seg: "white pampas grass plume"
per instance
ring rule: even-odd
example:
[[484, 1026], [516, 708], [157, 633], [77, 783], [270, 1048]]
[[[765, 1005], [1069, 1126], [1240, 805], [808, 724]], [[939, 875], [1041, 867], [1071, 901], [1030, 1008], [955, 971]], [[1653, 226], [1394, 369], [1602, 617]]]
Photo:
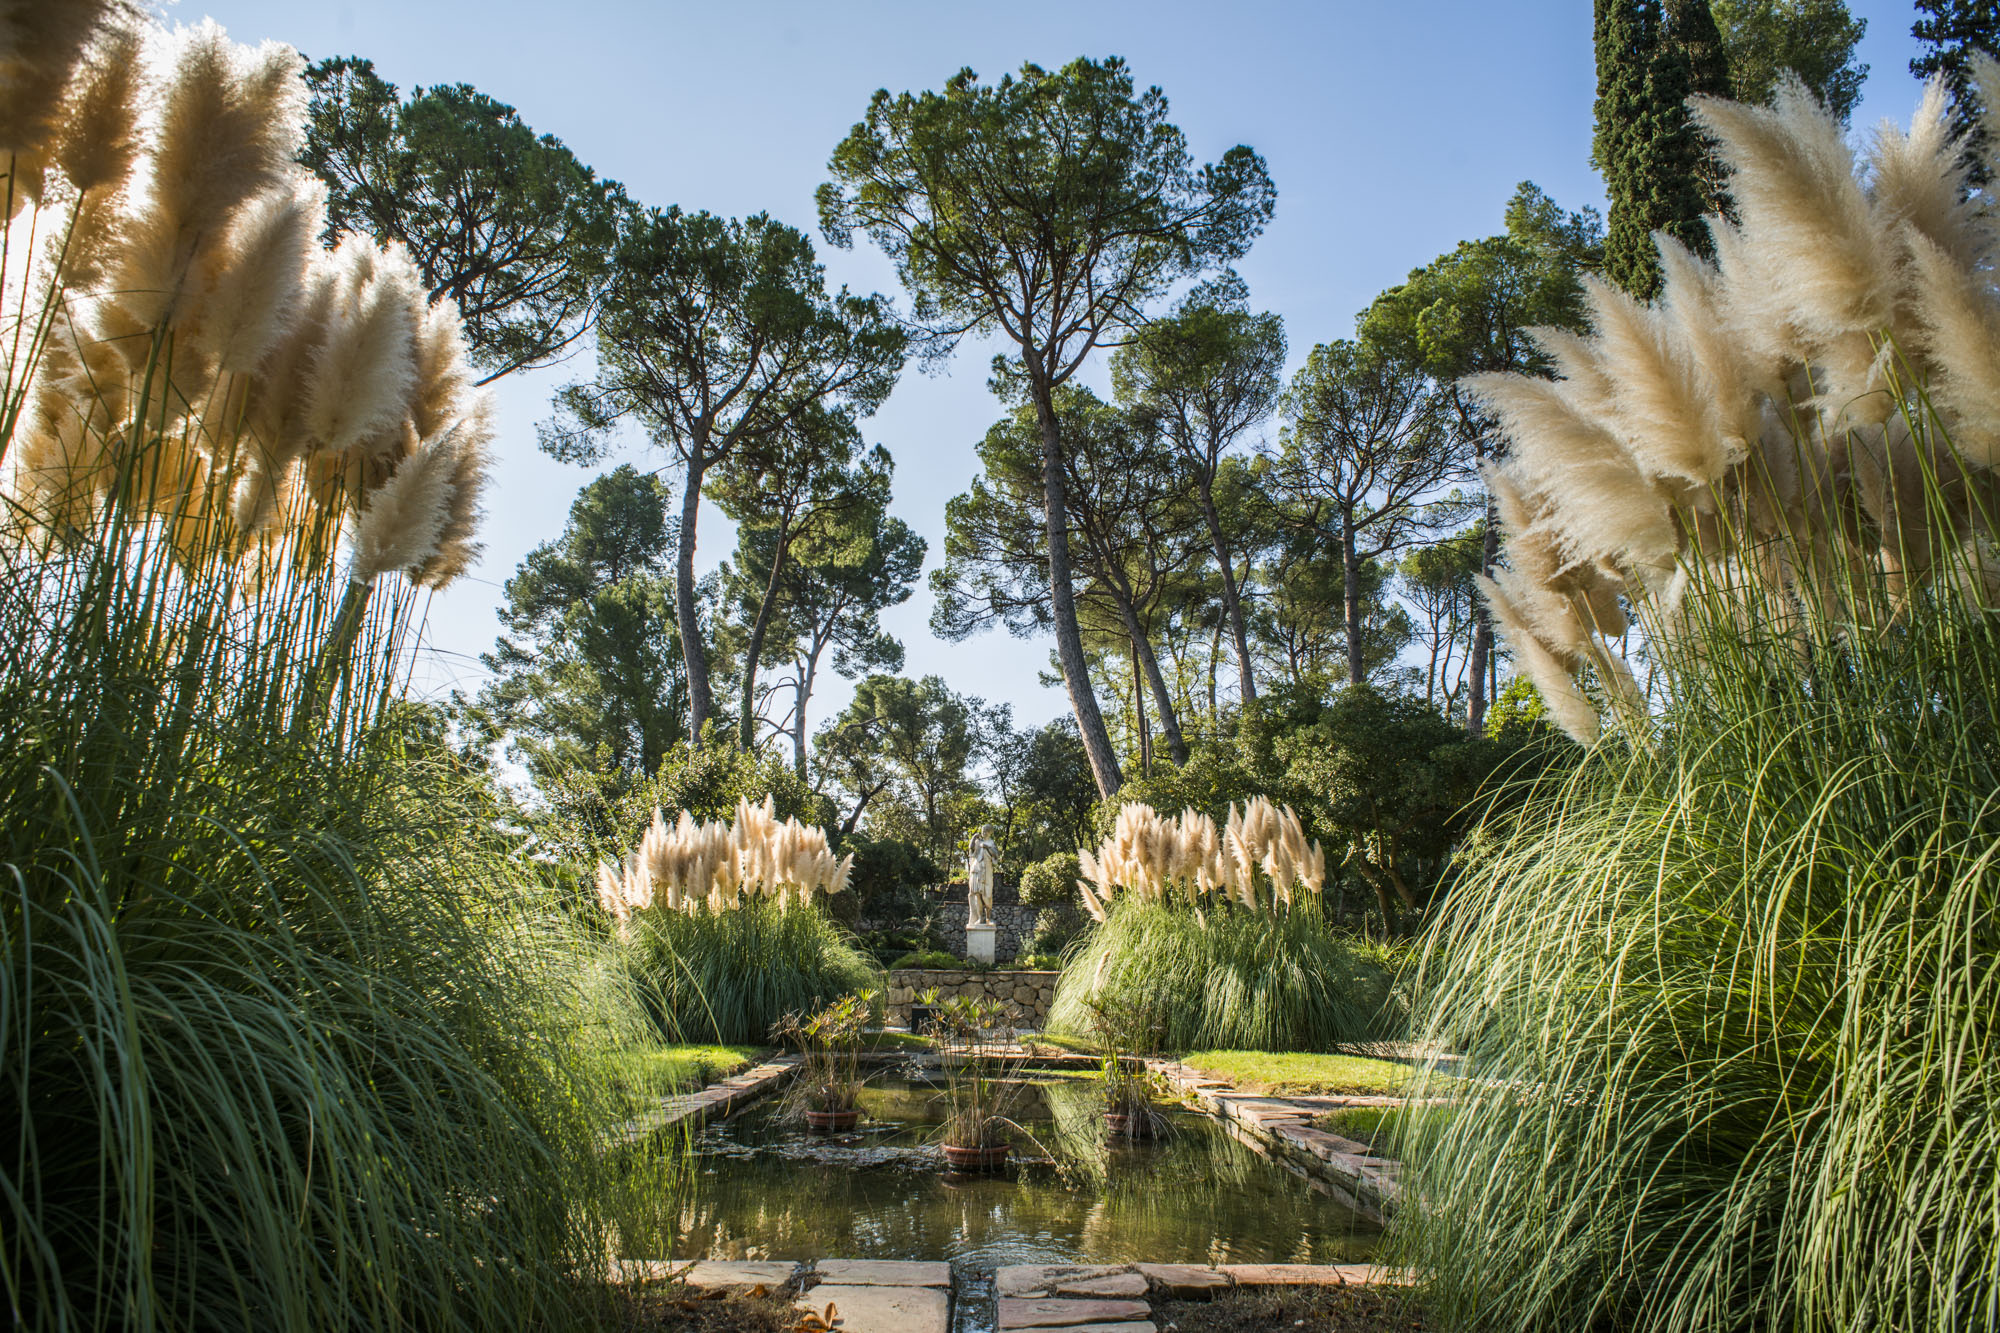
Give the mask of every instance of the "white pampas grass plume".
[[412, 269], [398, 248], [393, 256], [377, 251], [371, 241], [349, 236], [335, 254], [343, 269], [342, 288], [304, 388], [304, 428], [328, 450], [342, 451], [395, 428], [408, 414], [415, 377], [413, 351], [420, 301]]
[[138, 148], [137, 122], [143, 73], [142, 41], [138, 28], [128, 23], [106, 29], [92, 46], [67, 95], [50, 154], [51, 161], [79, 192], [121, 189], [130, 174]]
[[1674, 333], [1663, 312], [1640, 305], [1628, 294], [1592, 275], [1585, 278], [1584, 287], [1606, 372], [1613, 381], [1617, 431], [1638, 463], [1649, 473], [1698, 485], [1711, 483], [1744, 454], [1747, 432], [1742, 426], [1732, 428], [1718, 414], [1718, 392], [1726, 387], [1710, 382]]
[[466, 396], [471, 379], [460, 313], [452, 299], [440, 298], [430, 303], [419, 324], [414, 342], [416, 387], [410, 411], [420, 433], [426, 437], [436, 434], [466, 412]]
[[1596, 710], [1561, 660], [1551, 653], [1519, 617], [1510, 600], [1487, 579], [1478, 580], [1504, 636], [1559, 726], [1580, 745], [1594, 745], [1601, 732]]
[[1954, 434], [1954, 441], [1976, 461], [1989, 466], [2000, 464], [2000, 305], [1988, 283], [1956, 262], [1947, 251], [1924, 236], [1912, 233], [1907, 237], [1913, 269], [1915, 301], [1924, 350], [1937, 371], [1930, 390], [1935, 400], [1972, 428]]
[[0, 166], [8, 156], [39, 161], [57, 129], [64, 111], [63, 94], [89, 43], [114, 8], [104, 0], [12, 0], [0, 7]]
[[1642, 473], [1616, 437], [1572, 409], [1557, 382], [1517, 375], [1482, 375], [1460, 382], [1498, 416], [1514, 450], [1514, 467], [1540, 491], [1561, 487], [1567, 502], [1551, 514], [1549, 522], [1571, 559], [1626, 558], [1650, 564], [1670, 559], [1677, 543], [1671, 515], [1664, 498]]
[[304, 293], [304, 273], [315, 251], [325, 220], [326, 188], [322, 182], [302, 177], [266, 192], [237, 215], [228, 237], [212, 262], [213, 273], [204, 295], [198, 340], [217, 360], [224, 371], [248, 374], [257, 370], [287, 326]]
[[434, 556], [445, 523], [448, 493], [455, 457], [450, 448], [424, 447], [402, 461], [385, 484], [373, 491], [356, 525], [351, 580], [368, 585], [390, 570], [418, 568]]
[[450, 584], [475, 562], [483, 548], [473, 539], [484, 515], [480, 503], [490, 477], [490, 428], [484, 412], [452, 429], [448, 435], [454, 455], [449, 489], [445, 504], [445, 520], [434, 555], [415, 569], [417, 582], [436, 591]]
[[1869, 192], [1882, 228], [1891, 233], [1907, 227], [1964, 266], [1979, 261], [1983, 247], [1978, 227], [1979, 209], [1968, 197], [1967, 178], [1953, 126], [1948, 88], [1941, 74], [1928, 80], [1907, 133], [1886, 119], [1873, 132], [1868, 156]]
[[1893, 313], [1895, 282], [1892, 248], [1856, 177], [1841, 125], [1793, 75], [1784, 77], [1768, 110], [1701, 96], [1690, 99], [1690, 109], [1729, 170], [1729, 188], [1740, 222], [1733, 240], [1752, 253], [1770, 284], [1768, 295], [1803, 330], [1821, 341], [1887, 327]]

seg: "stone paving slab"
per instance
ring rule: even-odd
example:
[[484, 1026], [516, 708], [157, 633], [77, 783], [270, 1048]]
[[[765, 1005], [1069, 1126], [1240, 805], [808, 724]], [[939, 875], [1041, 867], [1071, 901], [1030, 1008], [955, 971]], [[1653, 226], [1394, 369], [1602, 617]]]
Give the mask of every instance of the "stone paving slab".
[[946, 1291], [927, 1286], [840, 1284], [822, 1284], [794, 1302], [796, 1308], [824, 1313], [829, 1304], [834, 1305], [840, 1333], [949, 1333], [949, 1297]]
[[1364, 1145], [1315, 1128], [1309, 1120], [1336, 1105], [1403, 1105], [1400, 1098], [1289, 1098], [1243, 1093], [1173, 1061], [1147, 1061], [1148, 1067], [1217, 1118], [1241, 1141], [1287, 1166], [1364, 1215], [1385, 1223], [1400, 1193], [1401, 1164], [1368, 1154]]
[[997, 1268], [995, 1276], [996, 1294], [1002, 1297], [1036, 1298], [1053, 1295], [1057, 1281], [1076, 1282], [1112, 1277], [1133, 1272], [1131, 1265], [1014, 1265]]
[[1124, 1272], [1091, 1277], [1056, 1278], [1051, 1285], [1052, 1294], [1059, 1297], [1120, 1298], [1131, 1299], [1145, 1297], [1150, 1289], [1147, 1279], [1136, 1272]]
[[749, 1069], [696, 1092], [663, 1097], [655, 1106], [614, 1131], [610, 1135], [613, 1145], [630, 1145], [681, 1124], [698, 1124], [712, 1116], [723, 1115], [777, 1088], [792, 1077], [801, 1061], [798, 1055], [777, 1055]]
[[1137, 1273], [1165, 1294], [1183, 1298], [1209, 1295], [1233, 1285], [1230, 1278], [1212, 1267], [1180, 1264], [1152, 1264], [1142, 1263], [1135, 1266]]
[[686, 1266], [684, 1280], [690, 1288], [701, 1290], [745, 1291], [758, 1286], [775, 1288], [789, 1281], [796, 1275], [799, 1265], [788, 1261], [718, 1261], [702, 1260]]
[[905, 1287], [951, 1287], [952, 1279], [949, 1262], [893, 1261], [867, 1261], [835, 1259], [819, 1261], [814, 1271], [822, 1284]]
[[1371, 1265], [1246, 1264], [1221, 1266], [1220, 1271], [1226, 1274], [1239, 1286], [1340, 1286], [1366, 1284], [1377, 1270]]
[[997, 1300], [999, 1329], [1004, 1330], [1055, 1328], [1074, 1328], [1081, 1326], [1125, 1323], [1146, 1320], [1151, 1312], [1145, 1301], [1112, 1299], [1029, 1299], [1002, 1297]]

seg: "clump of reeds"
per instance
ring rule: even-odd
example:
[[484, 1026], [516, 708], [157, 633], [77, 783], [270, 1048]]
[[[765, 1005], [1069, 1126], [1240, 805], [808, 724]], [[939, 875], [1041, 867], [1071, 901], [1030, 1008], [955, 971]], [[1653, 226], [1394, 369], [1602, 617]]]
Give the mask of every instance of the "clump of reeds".
[[1256, 912], [1291, 909], [1296, 898], [1317, 898], [1325, 878], [1324, 852], [1317, 842], [1308, 842], [1296, 813], [1261, 796], [1231, 807], [1223, 829], [1205, 812], [1189, 809], [1167, 818], [1142, 802], [1121, 805], [1114, 828], [1094, 853], [1080, 849], [1078, 857], [1083, 876], [1078, 885], [1085, 906], [1095, 920], [1103, 923], [1115, 894], [1126, 893], [1150, 902], [1181, 902], [1191, 906], [1232, 905]]
[[[1507, 566], [1482, 587], [1512, 646], [1562, 726], [1581, 741], [1595, 740], [1604, 710], [1636, 715], [1647, 706], [1632, 669], [1612, 644], [1628, 632], [1628, 611], [1654, 647], [1679, 634], [1689, 585], [1703, 581], [1737, 602], [1744, 632], [1781, 634], [1805, 652], [1812, 637], [1891, 625], [1917, 598], [1942, 592], [1981, 607], [2000, 604], [1994, 525], [2000, 425], [2000, 299], [1990, 276], [2000, 234], [1979, 197], [1969, 194], [1944, 84], [1932, 82], [1907, 133], [1884, 124], [1857, 163], [1837, 120], [1792, 81], [1767, 109], [1696, 98], [1695, 113], [1728, 167], [1737, 220], [1710, 219], [1717, 259], [1710, 264], [1662, 236], [1662, 296], [1645, 306], [1597, 278], [1586, 281], [1594, 331], [1587, 339], [1551, 330], [1540, 335], [1561, 377], [1485, 376], [1472, 381], [1503, 423], [1512, 454], [1488, 473], [1507, 535]], [[2000, 92], [2000, 71], [1981, 58], [1981, 85]]]
[[791, 818], [777, 821], [771, 796], [758, 805], [740, 798], [734, 822], [698, 821], [686, 810], [670, 825], [658, 809], [637, 849], [627, 857], [622, 869], [600, 861], [597, 876], [600, 903], [622, 926], [631, 922], [634, 913], [652, 910], [718, 914], [739, 909], [748, 901], [769, 897], [781, 908], [811, 904], [813, 892], [838, 893], [848, 888], [854, 855], [838, 856], [830, 850], [824, 829]]
[[[1459, 1113], [1417, 1122], [1395, 1238], [1446, 1327], [1490, 1329], [1976, 1329], [2000, 1323], [2000, 1075], [1985, 1059], [2000, 1039], [1995, 853], [2000, 837], [2000, 624], [1990, 586], [2000, 301], [1992, 285], [1993, 218], [1963, 184], [1940, 89], [1930, 87], [1910, 132], [1882, 129], [1859, 176], [1835, 123], [1793, 87], [1768, 110], [1704, 102], [1698, 110], [1731, 167], [1737, 222], [1716, 227], [1718, 264], [1704, 266], [1663, 240], [1664, 302], [1642, 308], [1600, 287], [1593, 340], [1550, 339], [1562, 382], [1488, 381], [1516, 454], [1496, 476], [1512, 565], [1492, 591], [1517, 648], [1575, 736], [1596, 739], [1601, 711], [1619, 720], [1579, 766], [1485, 828], [1429, 937], [1419, 985], [1418, 1036], [1464, 1057]], [[1641, 625], [1653, 689], [1642, 694], [1607, 640], [1627, 605]]]

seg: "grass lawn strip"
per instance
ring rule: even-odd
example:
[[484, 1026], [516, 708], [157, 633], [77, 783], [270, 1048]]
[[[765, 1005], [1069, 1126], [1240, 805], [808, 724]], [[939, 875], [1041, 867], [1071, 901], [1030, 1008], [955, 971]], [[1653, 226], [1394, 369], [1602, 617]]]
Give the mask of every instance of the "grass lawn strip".
[[[1227, 1082], [1244, 1091], [1277, 1096], [1353, 1096], [1402, 1097], [1411, 1093], [1423, 1077], [1422, 1071], [1407, 1063], [1364, 1057], [1313, 1053], [1215, 1050], [1189, 1053], [1180, 1062], [1210, 1078]], [[1443, 1075], [1432, 1075], [1427, 1083], [1435, 1091]]]

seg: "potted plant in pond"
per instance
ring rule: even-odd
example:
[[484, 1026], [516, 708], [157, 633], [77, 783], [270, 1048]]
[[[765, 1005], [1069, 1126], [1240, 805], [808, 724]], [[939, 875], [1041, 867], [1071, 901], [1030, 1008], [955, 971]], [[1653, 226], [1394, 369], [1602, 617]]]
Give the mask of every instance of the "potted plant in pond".
[[938, 1017], [932, 1028], [946, 1077], [949, 1112], [942, 1130], [942, 1150], [948, 1167], [954, 1171], [991, 1172], [1005, 1168], [1011, 1141], [1010, 1130], [1026, 1133], [1010, 1116], [1026, 1089], [1018, 1074], [1021, 1055], [1011, 1027], [1006, 1026], [1007, 1007], [992, 999], [957, 997], [940, 1005]]
[[859, 1070], [859, 1056], [874, 1001], [874, 992], [852, 993], [810, 1017], [788, 1014], [772, 1029], [778, 1041], [795, 1046], [802, 1056], [801, 1071], [793, 1086], [792, 1099], [801, 1107], [808, 1126], [816, 1132], [844, 1132], [855, 1127], [859, 1117], [859, 1092], [863, 1082]]
[[1152, 1017], [1151, 1007], [1128, 999], [1114, 1002], [1088, 1001], [1092, 1013], [1091, 1028], [1101, 1053], [1100, 1070], [1107, 1130], [1116, 1137], [1151, 1138], [1166, 1122], [1153, 1107], [1154, 1080], [1141, 1057], [1157, 1049], [1160, 1026]]
[[932, 986], [918, 993], [910, 1008], [908, 1026], [911, 1034], [924, 1035], [935, 1025], [939, 1011], [941, 993], [938, 987]]

